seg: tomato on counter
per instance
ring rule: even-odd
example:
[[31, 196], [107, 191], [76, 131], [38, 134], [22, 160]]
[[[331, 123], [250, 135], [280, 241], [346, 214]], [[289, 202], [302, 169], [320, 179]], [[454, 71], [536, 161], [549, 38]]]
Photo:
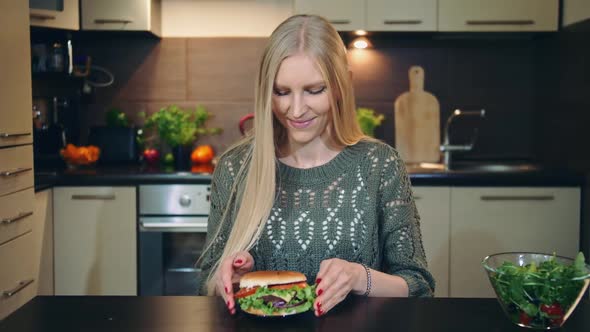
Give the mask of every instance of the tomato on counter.
[[209, 145], [200, 145], [195, 148], [191, 154], [191, 162], [194, 164], [205, 164], [210, 163], [213, 159], [215, 155], [213, 148]]

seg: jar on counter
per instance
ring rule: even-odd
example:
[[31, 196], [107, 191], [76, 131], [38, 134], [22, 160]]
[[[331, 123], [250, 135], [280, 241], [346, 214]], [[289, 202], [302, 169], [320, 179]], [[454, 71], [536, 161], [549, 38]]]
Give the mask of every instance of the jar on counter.
[[65, 47], [61, 43], [56, 42], [52, 46], [50, 54], [49, 54], [47, 67], [48, 71], [55, 72], [65, 72], [67, 67], [66, 62], [67, 60]]

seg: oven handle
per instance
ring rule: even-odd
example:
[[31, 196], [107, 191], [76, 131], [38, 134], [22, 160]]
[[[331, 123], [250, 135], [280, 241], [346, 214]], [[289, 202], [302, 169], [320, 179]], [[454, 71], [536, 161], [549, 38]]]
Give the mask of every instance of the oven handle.
[[140, 231], [172, 232], [188, 232], [207, 233], [207, 219], [197, 219], [193, 222], [180, 222], [182, 223], [166, 221], [171, 219], [161, 218], [157, 218], [157, 221], [152, 221], [146, 220], [149, 218], [141, 218], [140, 221]]

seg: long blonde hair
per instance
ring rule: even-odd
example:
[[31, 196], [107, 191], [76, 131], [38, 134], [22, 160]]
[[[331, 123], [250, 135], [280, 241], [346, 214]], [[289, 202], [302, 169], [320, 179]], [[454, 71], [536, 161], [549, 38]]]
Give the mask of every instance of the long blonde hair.
[[[233, 186], [229, 203], [236, 197], [236, 203], [239, 208], [232, 228], [221, 257], [214, 265], [208, 280], [207, 287], [209, 295], [213, 295], [215, 290], [215, 278], [220, 262], [238, 252], [250, 250], [255, 244], [259, 237], [275, 200], [277, 151], [286, 141], [286, 130], [275, 118], [272, 111], [272, 97], [276, 75], [283, 60], [292, 55], [303, 52], [314, 59], [325, 81], [331, 96], [330, 100], [332, 108], [331, 124], [333, 140], [337, 145], [344, 146], [353, 145], [365, 137], [356, 120], [354, 95], [346, 57], [346, 49], [339, 35], [332, 25], [322, 17], [310, 15], [297, 15], [289, 18], [280, 24], [271, 34], [260, 63], [255, 88], [255, 103], [254, 132], [253, 136], [238, 143], [237, 145], [250, 144], [245, 161], [240, 168]], [[227, 216], [234, 207], [228, 205], [225, 209], [220, 223], [232, 222]], [[220, 224], [214, 238], [224, 226]], [[205, 251], [211, 250], [212, 240]], [[256, 193], [250, 195], [243, 193]]]

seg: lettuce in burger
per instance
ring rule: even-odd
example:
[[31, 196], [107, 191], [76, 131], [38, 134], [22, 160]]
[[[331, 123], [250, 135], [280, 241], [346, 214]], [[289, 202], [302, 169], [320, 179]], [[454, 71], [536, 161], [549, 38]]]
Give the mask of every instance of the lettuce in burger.
[[260, 316], [282, 316], [305, 312], [312, 308], [315, 297], [315, 285], [310, 287], [304, 274], [298, 272], [288, 271], [257, 271], [245, 274], [240, 281], [240, 290], [234, 295], [241, 309], [248, 313]]

